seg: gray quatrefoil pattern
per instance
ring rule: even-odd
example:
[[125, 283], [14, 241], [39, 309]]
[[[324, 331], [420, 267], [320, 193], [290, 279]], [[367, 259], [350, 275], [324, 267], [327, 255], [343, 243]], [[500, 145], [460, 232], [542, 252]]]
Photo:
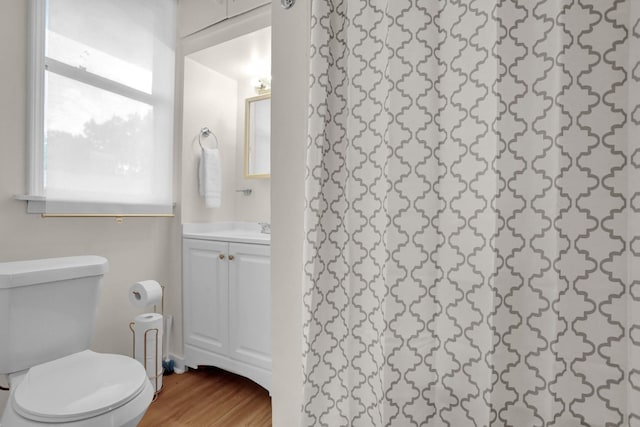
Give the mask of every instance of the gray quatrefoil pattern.
[[310, 96], [307, 150], [304, 264], [304, 403], [301, 409], [303, 426], [552, 426], [569, 427], [640, 426], [640, 0], [312, 0]]

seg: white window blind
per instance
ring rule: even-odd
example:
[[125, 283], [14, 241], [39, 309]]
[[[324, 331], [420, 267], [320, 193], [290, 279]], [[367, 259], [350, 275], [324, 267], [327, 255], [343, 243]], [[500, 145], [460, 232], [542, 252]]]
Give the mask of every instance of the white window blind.
[[32, 0], [32, 87], [30, 195], [44, 199], [47, 213], [163, 214], [172, 212], [174, 52], [175, 48], [175, 0]]

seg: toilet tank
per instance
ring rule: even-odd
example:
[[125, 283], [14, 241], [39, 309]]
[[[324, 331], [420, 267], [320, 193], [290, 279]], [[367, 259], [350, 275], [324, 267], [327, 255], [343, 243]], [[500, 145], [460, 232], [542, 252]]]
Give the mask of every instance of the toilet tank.
[[0, 263], [0, 374], [15, 373], [33, 366], [87, 349], [92, 339], [95, 327], [96, 312], [103, 275], [108, 270], [108, 262], [105, 258], [97, 256], [76, 256]]

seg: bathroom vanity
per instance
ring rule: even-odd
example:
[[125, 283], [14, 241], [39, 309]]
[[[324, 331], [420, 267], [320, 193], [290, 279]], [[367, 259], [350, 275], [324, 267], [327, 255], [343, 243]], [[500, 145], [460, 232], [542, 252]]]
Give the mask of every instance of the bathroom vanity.
[[270, 235], [262, 232], [259, 224], [234, 222], [203, 224], [183, 224], [183, 312], [185, 365], [194, 368], [203, 365], [215, 366], [249, 378], [270, 391], [271, 387], [271, 302], [270, 279]]

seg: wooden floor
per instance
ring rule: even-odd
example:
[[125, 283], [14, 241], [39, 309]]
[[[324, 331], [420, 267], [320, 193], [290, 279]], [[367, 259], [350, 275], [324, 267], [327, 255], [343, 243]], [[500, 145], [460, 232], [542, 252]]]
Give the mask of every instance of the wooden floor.
[[138, 427], [175, 427], [182, 426], [205, 427], [211, 426], [222, 427], [250, 426], [254, 427], [271, 426], [271, 400], [267, 391], [250, 380], [216, 368], [202, 367], [197, 370], [189, 370], [184, 374], [179, 375], [175, 374], [168, 375], [163, 378], [163, 389], [150, 407]]

